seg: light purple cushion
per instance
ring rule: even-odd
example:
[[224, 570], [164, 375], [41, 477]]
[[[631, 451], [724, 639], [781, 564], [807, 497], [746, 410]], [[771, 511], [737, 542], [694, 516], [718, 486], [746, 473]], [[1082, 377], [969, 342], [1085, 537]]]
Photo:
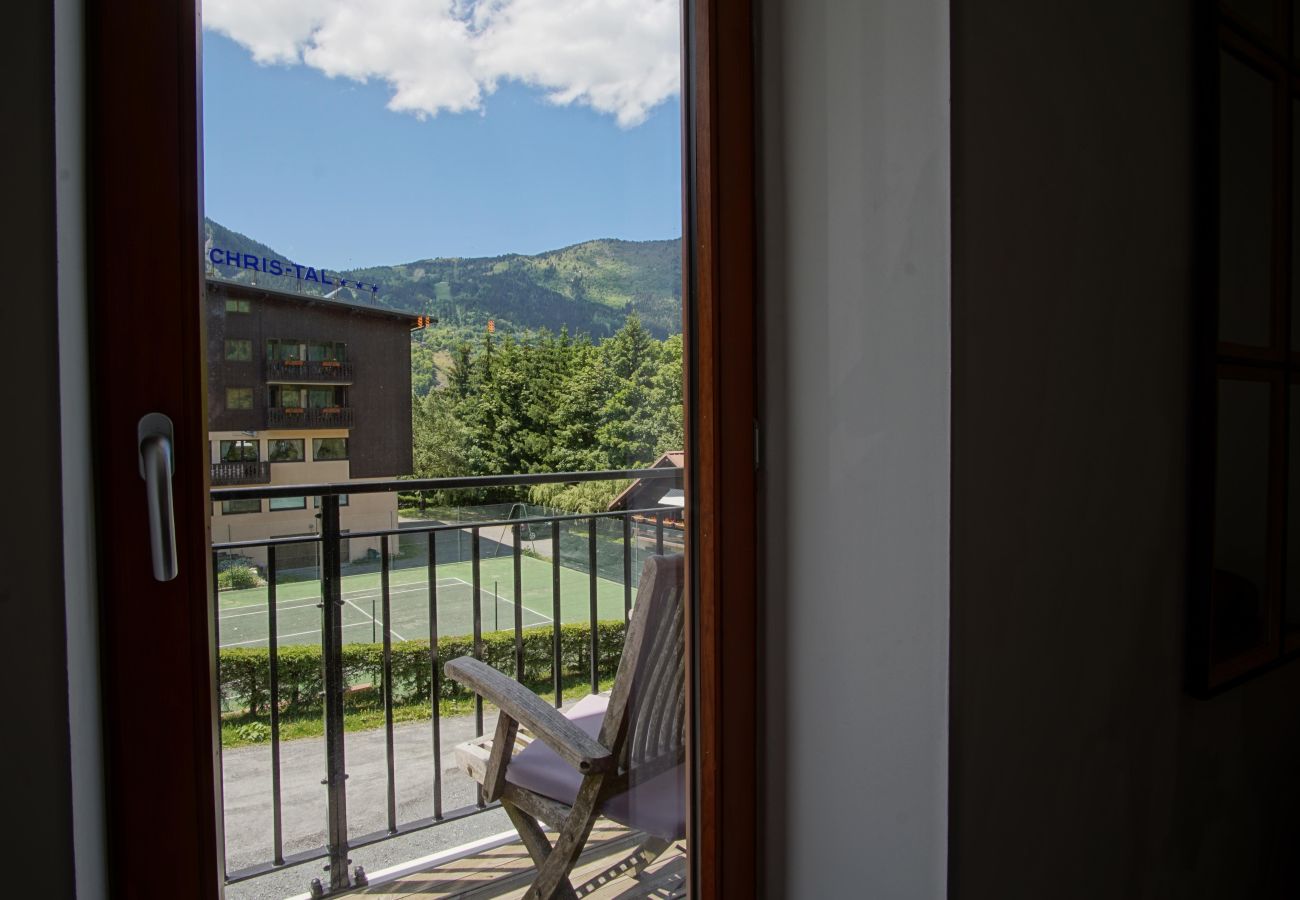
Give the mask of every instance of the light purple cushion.
[[[684, 765], [679, 765], [606, 800], [601, 810], [602, 814], [622, 824], [668, 840], [677, 840], [685, 835], [685, 786]], [[507, 768], [506, 778], [510, 783], [567, 804], [573, 804], [583, 777], [540, 740], [535, 740], [513, 758]], [[588, 695], [563, 714], [590, 736], [598, 738], [608, 701], [606, 696]]]

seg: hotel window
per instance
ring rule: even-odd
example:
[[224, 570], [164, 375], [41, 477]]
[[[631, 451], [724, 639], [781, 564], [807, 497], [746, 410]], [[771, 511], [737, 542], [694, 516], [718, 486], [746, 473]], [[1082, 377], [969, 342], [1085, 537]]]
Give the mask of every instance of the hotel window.
[[225, 342], [225, 359], [228, 361], [251, 361], [252, 357], [252, 344], [251, 340], [245, 339], [227, 339]]
[[315, 461], [323, 461], [344, 460], [348, 459], [347, 438], [313, 438], [312, 456]]
[[228, 409], [235, 410], [249, 410], [253, 409], [253, 392], [252, 388], [244, 387], [230, 387], [226, 389], [226, 404]]
[[273, 384], [270, 389], [271, 407], [279, 409], [297, 409], [304, 407], [304, 391], [296, 387], [285, 387]]
[[261, 512], [261, 501], [258, 499], [239, 499], [237, 500], [228, 500], [222, 502], [222, 515], [230, 515], [256, 513]]
[[[339, 496], [339, 503], [340, 507], [345, 507], [349, 505], [349, 495], [343, 494]], [[320, 497], [318, 496], [313, 497], [313, 508], [320, 508]]]
[[251, 310], [251, 301], [244, 299], [227, 299], [225, 302], [225, 308], [227, 312], [242, 313], [249, 313]]
[[301, 341], [290, 339], [281, 339], [279, 340], [268, 340], [267, 345], [267, 357], [270, 362], [302, 361], [304, 357], [304, 346]]
[[314, 362], [328, 361], [333, 362], [342, 362], [346, 360], [346, 344], [337, 342], [325, 342], [323, 343], [313, 343], [308, 346], [308, 360]]
[[342, 406], [336, 389], [331, 387], [324, 388], [312, 388], [307, 390], [308, 400], [308, 407], [316, 409]]
[[278, 463], [287, 462], [301, 462], [305, 460], [305, 441], [301, 439], [273, 439], [268, 442], [268, 455], [269, 461]]
[[219, 457], [222, 462], [246, 462], [259, 460], [259, 442], [254, 440], [224, 440], [219, 442]]
[[304, 495], [301, 497], [273, 498], [269, 499], [269, 510], [274, 511], [297, 510], [306, 508], [306, 499]]

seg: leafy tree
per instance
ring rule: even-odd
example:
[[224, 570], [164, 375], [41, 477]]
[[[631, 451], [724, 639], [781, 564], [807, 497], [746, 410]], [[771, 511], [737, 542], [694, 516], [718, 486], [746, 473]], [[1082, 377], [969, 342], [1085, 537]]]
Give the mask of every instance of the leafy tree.
[[[416, 404], [414, 427], [416, 474], [422, 477], [549, 471], [583, 471], [634, 467], [651, 462], [661, 452], [682, 448], [682, 343], [679, 335], [658, 342], [635, 315], [630, 315], [617, 333], [596, 346], [584, 335], [574, 339], [563, 328], [557, 336], [545, 330], [516, 337], [484, 334], [477, 346], [462, 341], [451, 349], [444, 385], [438, 385], [435, 373], [429, 395]], [[599, 510], [622, 488], [603, 484], [598, 487], [558, 487], [530, 492], [535, 502], [549, 502], [571, 510]]]

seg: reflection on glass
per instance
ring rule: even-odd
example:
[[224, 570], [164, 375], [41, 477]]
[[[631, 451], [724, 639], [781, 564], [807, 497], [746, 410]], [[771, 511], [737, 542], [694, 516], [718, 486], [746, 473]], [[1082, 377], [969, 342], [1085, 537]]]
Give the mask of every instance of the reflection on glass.
[[1214, 551], [1212, 653], [1215, 661], [1222, 661], [1259, 645], [1266, 638], [1265, 629], [1268, 586], [1267, 563], [1269, 464], [1270, 385], [1265, 382], [1223, 380], [1219, 385]]
[[[1300, 352], [1300, 102], [1292, 102], [1292, 188], [1291, 207], [1292, 223], [1291, 268], [1291, 296], [1292, 318], [1290, 344], [1291, 352]], [[1296, 15], [1296, 21], [1300, 24], [1300, 15]]]
[[1273, 161], [1272, 81], [1227, 53], [1221, 52], [1220, 78], [1219, 261], [1219, 340], [1254, 346], [1268, 346], [1270, 339], [1271, 258]]
[[1271, 37], [1276, 34], [1276, 26], [1274, 6], [1273, 0], [1225, 0], [1225, 5], [1234, 16], [1256, 30]]
[[1300, 633], [1300, 384], [1291, 386], [1290, 403], [1288, 457], [1288, 533], [1286, 553], [1287, 564], [1285, 624], [1288, 631]]

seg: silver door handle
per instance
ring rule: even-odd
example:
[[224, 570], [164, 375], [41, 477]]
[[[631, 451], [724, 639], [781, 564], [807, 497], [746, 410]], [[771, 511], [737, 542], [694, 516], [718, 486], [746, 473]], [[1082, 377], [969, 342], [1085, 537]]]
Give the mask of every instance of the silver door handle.
[[161, 413], [149, 413], [140, 419], [137, 430], [140, 474], [146, 483], [153, 576], [158, 581], [171, 581], [178, 573], [172, 490], [172, 477], [175, 471], [173, 452], [174, 429], [171, 420]]

